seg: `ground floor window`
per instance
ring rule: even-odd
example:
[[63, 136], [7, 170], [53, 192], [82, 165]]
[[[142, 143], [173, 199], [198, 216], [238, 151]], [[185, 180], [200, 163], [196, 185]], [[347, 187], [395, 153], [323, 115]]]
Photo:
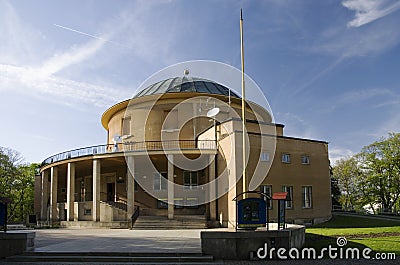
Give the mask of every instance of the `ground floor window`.
[[197, 189], [198, 183], [198, 172], [185, 171], [183, 175], [184, 189], [188, 189], [192, 190]]
[[165, 172], [155, 172], [153, 176], [153, 190], [166, 190], [167, 188], [167, 173]]
[[303, 186], [302, 189], [302, 207], [305, 208], [312, 208], [312, 187], [310, 186]]
[[285, 203], [287, 209], [289, 209], [293, 208], [293, 195], [292, 197], [293, 191], [293, 187], [291, 186], [282, 186], [282, 190], [283, 192], [287, 192], [288, 194], [288, 199]]
[[[271, 199], [272, 197], [272, 185], [261, 185], [260, 187], [260, 191], [265, 194], [269, 196]], [[272, 202], [271, 200], [267, 200], [267, 198], [265, 198], [265, 197], [261, 195], [261, 197], [265, 200], [266, 200], [268, 208], [268, 209], [272, 209]]]

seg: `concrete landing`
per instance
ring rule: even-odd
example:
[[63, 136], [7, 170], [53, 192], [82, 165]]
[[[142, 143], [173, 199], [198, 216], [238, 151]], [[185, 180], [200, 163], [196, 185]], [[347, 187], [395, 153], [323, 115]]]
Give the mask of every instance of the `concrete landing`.
[[46, 229], [36, 230], [35, 252], [122, 252], [145, 253], [201, 253], [200, 229], [184, 230], [138, 230], [116, 229], [84, 229], [65, 228], [61, 229]]

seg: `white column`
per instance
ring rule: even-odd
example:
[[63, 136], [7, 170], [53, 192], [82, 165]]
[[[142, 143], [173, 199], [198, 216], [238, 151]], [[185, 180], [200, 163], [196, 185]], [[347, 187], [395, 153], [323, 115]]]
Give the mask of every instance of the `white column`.
[[216, 191], [215, 172], [215, 159], [217, 159], [216, 155], [210, 155], [209, 158], [210, 158], [209, 169], [209, 173], [210, 193], [210, 200], [209, 204], [210, 218], [211, 221], [216, 221], [217, 214], [216, 211], [216, 201], [217, 203], [216, 195]]
[[173, 155], [168, 155], [168, 190], [167, 188], [168, 196], [168, 219], [173, 219], [174, 217], [174, 170], [173, 159]]
[[51, 179], [50, 198], [50, 219], [52, 223], [58, 219], [57, 195], [58, 179], [58, 168], [56, 167], [51, 167], [50, 174]]
[[47, 193], [48, 179], [48, 175], [45, 169], [43, 172], [42, 170], [42, 176], [41, 181], [42, 179], [41, 196], [41, 220], [43, 221], [47, 220], [47, 209], [48, 197]]
[[100, 221], [100, 176], [101, 172], [100, 169], [100, 160], [94, 159], [93, 162], [93, 202], [92, 213], [93, 221]]
[[73, 163], [68, 163], [67, 172], [67, 221], [74, 221], [74, 207], [75, 181], [75, 164]]
[[135, 168], [134, 167], [134, 159], [132, 156], [128, 156], [127, 159], [127, 172], [126, 176], [127, 188], [127, 220], [129, 221], [131, 217], [134, 212], [135, 203], [134, 202], [134, 195], [135, 197], [134, 190], [134, 178], [135, 180], [134, 172]]
[[226, 163], [228, 163], [228, 170], [229, 174], [228, 179], [228, 184], [229, 190], [227, 195], [228, 203], [228, 228], [232, 228], [236, 227], [237, 219], [237, 212], [236, 201], [233, 201], [233, 198], [235, 198], [239, 191], [240, 193], [240, 185], [238, 180], [240, 179], [242, 172], [242, 163], [240, 162], [241, 154], [241, 149], [237, 147], [241, 145], [241, 139], [234, 134], [233, 135], [233, 140], [235, 144], [236, 148], [234, 148], [230, 157], [230, 161]]

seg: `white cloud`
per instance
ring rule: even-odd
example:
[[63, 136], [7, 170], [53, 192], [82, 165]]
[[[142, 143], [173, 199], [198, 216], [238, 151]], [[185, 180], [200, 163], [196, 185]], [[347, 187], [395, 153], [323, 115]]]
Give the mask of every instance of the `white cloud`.
[[37, 75], [37, 69], [33, 68], [13, 66], [11, 65], [0, 64], [0, 90], [5, 91], [11, 91], [27, 94], [44, 96], [44, 99], [57, 102], [66, 105], [74, 105], [80, 103], [88, 103], [92, 106], [105, 107], [115, 103], [130, 96], [130, 94], [127, 90], [95, 85], [62, 78], [52, 75], [49, 76]]
[[351, 10], [355, 11], [355, 18], [346, 25], [349, 27], [359, 27], [366, 24], [370, 23], [378, 19], [388, 15], [396, 11], [400, 8], [400, 1], [396, 0], [352, 0], [346, 0], [342, 2], [342, 5]]
[[[336, 24], [321, 32], [318, 38], [310, 45], [300, 48], [304, 51], [313, 54], [320, 54], [331, 58], [330, 61], [310, 74], [306, 81], [299, 85], [297, 89], [294, 93], [298, 93], [311, 85], [322, 77], [328, 74], [344, 62], [350, 59], [368, 56], [375, 56], [383, 53], [397, 46], [400, 42], [400, 31], [397, 29], [399, 24], [398, 19], [393, 19], [374, 24], [370, 27], [354, 28], [347, 28], [337, 22]], [[371, 10], [366, 13], [370, 14], [382, 9], [394, 11], [400, 8], [400, 1], [389, 5], [387, 1], [378, 0], [374, 1], [348, 0], [341, 3], [348, 8], [354, 10], [359, 10], [359, 16], [364, 16], [361, 10]]]
[[355, 91], [350, 91], [343, 94], [339, 100], [339, 102], [344, 103], [351, 103], [358, 102], [366, 100], [373, 98], [376, 98], [382, 96], [387, 96], [385, 97], [393, 96], [393, 92], [391, 90], [384, 88], [369, 88], [371, 89], [367, 89]]
[[394, 112], [390, 114], [392, 115], [387, 115], [386, 117], [382, 117], [382, 121], [374, 121], [375, 124], [376, 122], [375, 130], [372, 131], [371, 136], [374, 136], [377, 140], [381, 138], [382, 137], [387, 137], [389, 133], [393, 132], [395, 133], [399, 133], [400, 131], [400, 113], [399, 109], [392, 111]]
[[344, 29], [336, 31], [336, 35], [326, 36], [323, 32], [320, 39], [313, 45], [304, 49], [311, 53], [316, 53], [335, 57], [335, 62], [354, 57], [359, 57], [379, 54], [397, 45], [400, 41], [400, 33], [397, 29], [398, 25], [397, 23], [385, 23], [385, 25], [374, 25], [373, 27], [356, 30]]
[[[173, 47], [182, 26], [172, 27], [170, 18], [162, 17], [155, 24], [152, 16], [148, 16], [149, 12], [156, 12], [165, 2], [138, 1], [130, 4], [121, 12], [101, 23], [92, 35], [83, 33], [87, 38], [83, 44], [74, 44], [67, 49], [54, 48], [59, 46], [50, 39], [43, 41], [44, 35], [21, 19], [11, 4], [5, 1], [0, 3], [0, 23], [0, 38], [2, 45], [0, 52], [0, 91], [18, 91], [25, 94], [36, 95], [41, 94], [43, 99], [67, 105], [80, 105], [80, 103], [87, 103], [103, 107], [132, 96], [133, 88], [119, 88], [93, 84], [91, 80], [95, 79], [97, 84], [105, 84], [113, 82], [102, 76], [89, 77], [84, 74], [86, 70], [92, 71], [118, 58], [130, 56], [130, 60], [140, 60], [150, 62], [157, 60], [157, 64], [165, 64], [174, 56]], [[111, 43], [120, 44], [117, 50]], [[66, 30], [57, 26], [60, 31]], [[99, 34], [95, 32], [105, 32], [105, 34]], [[68, 73], [68, 79], [64, 75]], [[32, 60], [27, 60], [32, 56]]]
[[276, 119], [280, 121], [282, 121], [283, 124], [287, 124], [287, 127], [285, 127], [285, 132], [284, 134], [289, 136], [294, 137], [309, 139], [318, 139], [319, 135], [318, 134], [313, 128], [310, 124], [310, 123], [304, 120], [300, 115], [292, 113], [287, 112], [285, 113], [277, 113], [276, 115]]
[[24, 22], [20, 18], [12, 5], [7, 1], [0, 1], [0, 46], [1, 44], [0, 53], [0, 63], [19, 64], [23, 63], [26, 64], [34, 62], [38, 58], [38, 54], [35, 50], [35, 47], [44, 39], [44, 35], [40, 31], [35, 29], [30, 25]]
[[65, 78], [59, 76], [55, 74], [73, 65], [79, 64], [95, 55], [103, 48], [105, 40], [92, 40], [82, 45], [74, 45], [69, 50], [57, 53], [47, 60], [37, 66], [17, 66], [9, 64], [0, 64], [0, 90], [17, 91], [25, 94], [36, 95], [42, 95], [44, 99], [70, 106], [84, 102], [95, 106], [102, 107], [108, 106], [122, 99], [128, 98], [130, 94], [125, 93], [129, 90], [100, 86], [88, 83]]
[[[67, 49], [55, 51], [49, 42], [39, 44], [36, 40], [44, 37], [41, 33], [23, 21], [10, 3], [6, 2], [0, 2], [0, 18], [0, 22], [5, 22], [0, 24], [0, 38], [2, 45], [0, 52], [0, 91], [17, 92], [33, 96], [39, 95], [46, 100], [72, 106], [82, 103], [102, 107], [108, 106], [132, 95], [132, 89], [120, 88], [97, 85], [84, 80], [88, 78], [83, 75], [82, 63], [98, 56], [100, 51], [105, 48], [108, 38], [117, 34], [124, 35], [127, 25], [132, 24], [135, 14], [141, 13], [144, 9], [148, 9], [150, 5], [135, 3], [134, 14], [126, 15], [129, 11], [124, 11], [115, 18], [105, 22], [99, 27], [106, 30], [107, 34], [101, 34], [101, 38], [88, 38], [82, 45], [75, 44]], [[143, 34], [136, 35], [138, 40], [132, 48], [136, 56], [149, 56], [151, 47], [144, 45], [139, 45], [143, 39]], [[75, 74], [68, 78], [63, 77], [62, 71], [74, 65]], [[43, 58], [48, 52], [42, 52], [50, 48], [52, 51], [51, 57]], [[135, 21], [137, 28], [144, 28], [136, 24], [139, 21]], [[101, 78], [97, 78], [100, 83], [109, 83], [101, 81]], [[123, 47], [126, 53], [128, 47]], [[95, 67], [92, 63], [89, 67]]]
[[332, 166], [333, 165], [338, 161], [338, 160], [348, 158], [353, 155], [354, 155], [354, 152], [352, 150], [345, 148], [337, 146], [334, 146], [332, 143], [329, 148], [329, 158]]
[[36, 74], [42, 77], [47, 77], [56, 73], [72, 65], [77, 64], [88, 59], [99, 51], [104, 46], [105, 40], [98, 40], [94, 41], [91, 41], [80, 46], [72, 46], [69, 51], [67, 51], [60, 53], [54, 54], [51, 58], [46, 61], [39, 67], [34, 70]]

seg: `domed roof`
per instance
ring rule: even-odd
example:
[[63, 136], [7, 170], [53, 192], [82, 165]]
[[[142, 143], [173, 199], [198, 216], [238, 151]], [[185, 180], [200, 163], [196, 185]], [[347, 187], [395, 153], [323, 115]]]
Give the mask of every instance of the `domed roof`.
[[222, 85], [212, 81], [205, 79], [193, 77], [188, 77], [179, 77], [171, 78], [158, 82], [147, 87], [135, 95], [134, 98], [141, 97], [149, 95], [170, 93], [187, 92], [193, 92], [213, 94], [228, 96], [230, 95], [232, 97], [240, 98], [237, 94], [228, 88]]

